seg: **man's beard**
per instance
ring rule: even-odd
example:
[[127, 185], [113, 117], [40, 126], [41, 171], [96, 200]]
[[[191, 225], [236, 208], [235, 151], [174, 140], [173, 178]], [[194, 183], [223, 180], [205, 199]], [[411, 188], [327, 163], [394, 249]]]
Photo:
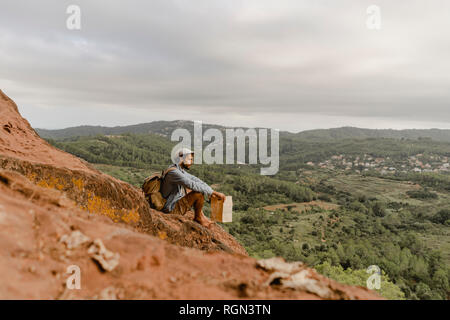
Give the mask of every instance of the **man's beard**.
[[186, 166], [184, 162], [182, 164], [183, 169], [188, 170], [191, 168], [187, 166]]

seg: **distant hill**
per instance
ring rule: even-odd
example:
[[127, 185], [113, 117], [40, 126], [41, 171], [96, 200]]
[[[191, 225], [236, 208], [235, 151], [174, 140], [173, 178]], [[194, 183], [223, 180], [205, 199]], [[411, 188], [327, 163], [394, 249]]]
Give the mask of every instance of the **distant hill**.
[[[170, 137], [171, 134], [175, 129], [182, 128], [192, 131], [193, 127], [193, 121], [175, 120], [177, 121], [156, 121], [152, 122], [126, 126], [105, 127], [103, 126], [80, 126], [54, 130], [40, 129], [35, 129], [41, 137], [45, 139], [53, 139], [57, 140], [62, 139], [79, 136], [104, 135], [118, 135], [126, 133], [139, 134], [147, 134], [151, 133], [160, 135], [166, 137]], [[215, 128], [223, 130], [226, 128], [218, 125], [203, 124], [203, 130], [211, 128]]]
[[[431, 139], [437, 141], [450, 142], [450, 129], [407, 129], [403, 130], [385, 129], [368, 129], [352, 127], [342, 127], [340, 128], [322, 129], [308, 130], [297, 133], [281, 132], [281, 136], [293, 139], [307, 140], [312, 141], [352, 139], [382, 138], [405, 139]], [[152, 122], [126, 126], [107, 127], [99, 126], [80, 126], [54, 130], [40, 129], [35, 129], [43, 139], [53, 139], [57, 140], [77, 136], [104, 135], [118, 135], [126, 133], [143, 134], [151, 133], [169, 137], [172, 132], [178, 128], [183, 128], [192, 131], [193, 127], [193, 121], [175, 120], [177, 121], [156, 121]], [[203, 129], [216, 128], [223, 131], [226, 127], [218, 125], [207, 124], [203, 124]]]
[[450, 142], [450, 129], [407, 129], [403, 130], [385, 129], [368, 129], [352, 127], [340, 127], [342, 128], [322, 129], [310, 130], [288, 135], [294, 137], [306, 140], [322, 140], [327, 139], [331, 140], [352, 139], [381, 138], [406, 139], [425, 139], [430, 138], [436, 141]]

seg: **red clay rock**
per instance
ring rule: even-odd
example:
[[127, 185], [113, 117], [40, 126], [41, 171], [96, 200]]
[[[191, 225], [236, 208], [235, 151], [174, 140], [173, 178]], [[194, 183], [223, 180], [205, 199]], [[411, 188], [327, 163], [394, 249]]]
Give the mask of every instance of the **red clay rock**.
[[53, 147], [39, 137], [26, 120], [21, 117], [15, 103], [0, 90], [0, 168], [14, 171], [19, 173], [38, 186], [63, 192], [67, 198], [73, 200], [78, 207], [90, 213], [104, 215], [116, 222], [123, 222], [139, 228], [143, 232], [157, 236], [175, 244], [189, 247], [193, 247], [208, 251], [222, 250], [247, 255], [245, 249], [231, 236], [218, 226], [214, 226], [211, 230], [202, 227], [192, 221], [193, 216], [190, 212], [185, 216], [176, 216], [166, 215], [151, 209], [141, 190], [92, 168], [88, 163], [74, 156]]

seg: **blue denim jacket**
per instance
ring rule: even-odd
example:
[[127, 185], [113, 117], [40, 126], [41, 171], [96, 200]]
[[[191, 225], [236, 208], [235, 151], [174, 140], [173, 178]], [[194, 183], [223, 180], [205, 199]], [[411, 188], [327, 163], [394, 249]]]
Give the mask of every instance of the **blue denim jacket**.
[[186, 195], [186, 191], [185, 188], [191, 189], [193, 191], [199, 192], [205, 195], [209, 198], [213, 192], [213, 189], [207, 184], [198, 178], [188, 173], [177, 164], [173, 164], [168, 168], [175, 167], [177, 168], [167, 173], [162, 182], [160, 190], [162, 195], [166, 200], [166, 202], [163, 208], [163, 212], [170, 212], [174, 209], [176, 202]]

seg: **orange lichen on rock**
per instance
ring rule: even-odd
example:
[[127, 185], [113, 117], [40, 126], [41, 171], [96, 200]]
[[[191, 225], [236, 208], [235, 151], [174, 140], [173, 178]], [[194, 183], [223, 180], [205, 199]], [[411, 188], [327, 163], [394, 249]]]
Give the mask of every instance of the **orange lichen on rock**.
[[167, 236], [166, 232], [162, 231], [158, 231], [158, 237], [163, 240], [164, 240], [168, 237]]
[[114, 208], [109, 200], [102, 198], [98, 196], [93, 193], [88, 193], [88, 199], [86, 205], [81, 205], [80, 208], [89, 212], [90, 213], [103, 215], [108, 217], [115, 222], [123, 221], [127, 223], [135, 223], [139, 222], [140, 218], [138, 211], [135, 208], [131, 210]]
[[87, 203], [86, 205], [82, 205], [81, 208], [89, 212], [90, 213], [100, 214], [106, 216], [110, 218], [115, 222], [118, 222], [120, 218], [116, 214], [115, 210], [112, 208], [109, 200], [101, 198], [92, 193], [88, 193], [88, 198]]
[[59, 179], [54, 177], [51, 177], [47, 179], [43, 179], [38, 182], [37, 183], [38, 186], [46, 188], [51, 188], [59, 190], [63, 190], [64, 188], [64, 186]]
[[49, 188], [56, 189], [62, 191], [65, 187], [65, 183], [60, 178], [51, 176], [39, 178], [37, 174], [35, 173], [30, 173], [26, 176], [30, 181], [39, 186], [45, 188]]
[[72, 178], [72, 182], [74, 187], [75, 188], [80, 192], [82, 192], [84, 189], [84, 184], [82, 179], [80, 179]]
[[135, 223], [139, 222], [140, 218], [140, 216], [137, 210], [138, 209], [133, 209], [129, 210], [122, 210], [125, 211], [122, 215], [121, 220], [127, 223]]

